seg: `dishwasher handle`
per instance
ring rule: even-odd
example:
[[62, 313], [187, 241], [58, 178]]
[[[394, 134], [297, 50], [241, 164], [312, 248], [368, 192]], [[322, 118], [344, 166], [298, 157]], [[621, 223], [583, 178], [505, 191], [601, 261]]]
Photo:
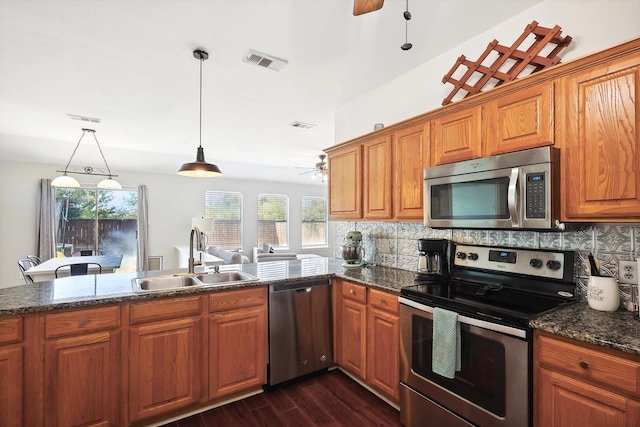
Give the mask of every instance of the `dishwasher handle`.
[[319, 278], [317, 279], [303, 279], [296, 281], [292, 281], [276, 284], [270, 285], [269, 289], [271, 293], [278, 292], [287, 291], [291, 291], [310, 292], [312, 287], [319, 286], [326, 286], [331, 284], [330, 278]]
[[308, 287], [306, 288], [299, 288], [295, 290], [298, 293], [307, 293], [311, 292], [312, 287]]

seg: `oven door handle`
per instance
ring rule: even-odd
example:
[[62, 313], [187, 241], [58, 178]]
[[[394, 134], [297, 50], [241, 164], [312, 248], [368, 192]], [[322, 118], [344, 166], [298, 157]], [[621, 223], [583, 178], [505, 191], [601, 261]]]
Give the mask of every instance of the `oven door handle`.
[[[461, 323], [466, 324], [501, 333], [525, 339], [527, 338], [526, 330], [516, 328], [504, 325], [482, 320], [469, 317], [458, 314], [458, 321]], [[432, 313], [434, 308], [400, 296], [398, 299], [399, 303], [425, 312]]]
[[518, 211], [517, 198], [517, 188], [518, 180], [520, 172], [520, 168], [514, 166], [511, 170], [508, 187], [508, 207], [511, 219], [511, 223], [512, 227], [516, 228], [520, 228], [520, 223]]

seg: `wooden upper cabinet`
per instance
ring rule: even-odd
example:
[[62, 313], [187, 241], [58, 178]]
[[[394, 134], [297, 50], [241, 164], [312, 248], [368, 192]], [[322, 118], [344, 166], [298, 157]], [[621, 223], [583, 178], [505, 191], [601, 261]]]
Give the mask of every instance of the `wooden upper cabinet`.
[[561, 214], [563, 221], [637, 222], [640, 217], [640, 110], [638, 97], [640, 93], [640, 52], [626, 57], [571, 74], [561, 80], [562, 98], [566, 101], [557, 120], [559, 125], [563, 126], [561, 150], [562, 171], [561, 180], [563, 199]]
[[554, 144], [553, 115], [554, 109], [553, 82], [547, 82], [488, 102], [483, 108], [482, 122], [483, 126], [484, 154], [487, 156], [550, 145]]
[[328, 157], [329, 179], [329, 217], [332, 219], [360, 219], [362, 215], [362, 154], [360, 145], [353, 145], [330, 152]]
[[394, 217], [400, 220], [423, 220], [423, 197], [424, 169], [430, 165], [430, 126], [429, 122], [398, 131], [394, 135], [393, 141], [394, 205]]
[[433, 166], [465, 160], [469, 160], [482, 157], [481, 118], [481, 107], [477, 106], [440, 117], [434, 120], [432, 124], [433, 137], [432, 158], [431, 165]]
[[392, 155], [391, 136], [387, 135], [371, 139], [363, 143], [364, 173], [363, 177], [364, 185], [364, 219], [390, 219], [392, 216]]

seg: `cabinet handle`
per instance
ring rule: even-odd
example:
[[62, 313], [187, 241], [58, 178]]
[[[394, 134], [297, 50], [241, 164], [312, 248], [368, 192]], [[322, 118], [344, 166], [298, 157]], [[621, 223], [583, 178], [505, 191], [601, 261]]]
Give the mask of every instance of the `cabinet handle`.
[[380, 304], [386, 304], [386, 300], [384, 298], [380, 298]]
[[353, 295], [354, 293], [355, 295], [355, 292], [352, 288], [351, 290], [350, 288], [349, 293]]
[[580, 367], [584, 369], [588, 369], [589, 366], [588, 363], [584, 361], [580, 361], [579, 364]]
[[81, 327], [87, 326], [86, 325], [88, 322], [88, 320], [86, 319], [82, 319], [79, 323]]

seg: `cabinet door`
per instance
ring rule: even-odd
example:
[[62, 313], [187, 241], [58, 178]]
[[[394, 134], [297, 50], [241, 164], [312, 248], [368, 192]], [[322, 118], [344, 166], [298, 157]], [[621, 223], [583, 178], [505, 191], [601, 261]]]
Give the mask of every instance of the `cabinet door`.
[[199, 318], [184, 318], [130, 327], [130, 366], [129, 370], [130, 382], [129, 400], [130, 404], [130, 420], [135, 421], [161, 414], [196, 403], [200, 397], [202, 372], [200, 352], [201, 348], [201, 322]]
[[45, 426], [108, 426], [119, 425], [121, 411], [119, 390], [120, 370], [120, 331], [107, 331], [77, 336], [47, 340], [45, 347]]
[[361, 148], [359, 144], [329, 153], [328, 163], [329, 171], [329, 217], [332, 219], [360, 219], [362, 216], [362, 205], [361, 201], [362, 187], [361, 183], [362, 177], [362, 169]]
[[0, 348], [0, 382], [2, 385], [0, 388], [0, 425], [8, 427], [15, 427], [22, 426], [23, 371], [22, 358], [22, 347], [8, 347], [4, 348]]
[[566, 221], [606, 221], [637, 222], [640, 217], [640, 149], [640, 53], [567, 76], [561, 83], [566, 104], [559, 121], [565, 128], [562, 146], [562, 219]]
[[394, 202], [395, 218], [402, 220], [423, 220], [423, 196], [424, 168], [429, 167], [430, 152], [429, 138], [430, 124], [426, 123], [399, 131], [394, 135], [393, 150], [394, 177], [395, 181], [393, 186], [394, 194]]
[[338, 364], [362, 379], [366, 379], [366, 305], [346, 298], [342, 300], [341, 309], [341, 318], [342, 322], [340, 326], [341, 330], [340, 337], [341, 341], [340, 345], [341, 349], [339, 356]]
[[398, 316], [371, 306], [368, 309], [369, 316], [367, 328], [368, 339], [367, 354], [367, 381], [374, 387], [397, 402], [399, 401], [399, 320]]
[[473, 159], [482, 157], [481, 136], [481, 107], [474, 107], [444, 116], [434, 120], [432, 124], [433, 137], [434, 137], [431, 162], [432, 166], [460, 161]]
[[392, 157], [391, 136], [387, 135], [368, 141], [363, 144], [364, 172], [363, 178], [364, 182], [364, 218], [369, 219], [390, 219], [392, 215], [392, 200], [391, 196], [392, 186]]
[[209, 362], [209, 398], [213, 399], [248, 389], [257, 388], [266, 383], [266, 367], [267, 329], [266, 306], [260, 306], [216, 313], [211, 314], [209, 332], [210, 336], [209, 349], [210, 353]]
[[546, 369], [540, 369], [539, 374], [537, 396], [537, 426], [544, 427], [585, 426], [628, 427], [637, 426], [638, 417], [640, 412], [638, 411], [639, 403], [616, 394]]
[[487, 149], [485, 155], [492, 155], [539, 147], [553, 144], [554, 140], [553, 119], [554, 106], [553, 89], [553, 83], [549, 82], [508, 95], [502, 97], [488, 103], [484, 108], [482, 117], [484, 140]]

